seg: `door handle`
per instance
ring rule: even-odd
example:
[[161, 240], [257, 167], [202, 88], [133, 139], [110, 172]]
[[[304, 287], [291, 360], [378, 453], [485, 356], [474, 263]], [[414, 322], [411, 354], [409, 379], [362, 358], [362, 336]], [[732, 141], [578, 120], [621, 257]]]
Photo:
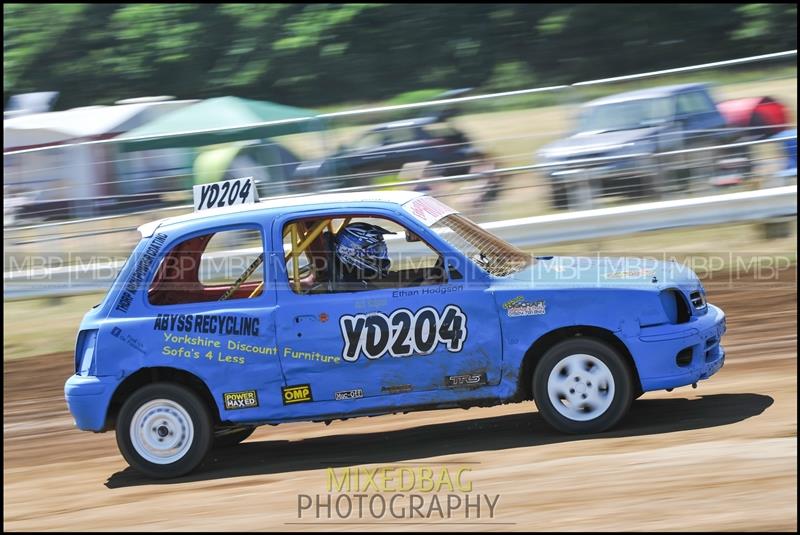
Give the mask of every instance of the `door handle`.
[[299, 315], [294, 317], [295, 323], [300, 323], [310, 321], [318, 321], [318, 320], [317, 316], [313, 315]]

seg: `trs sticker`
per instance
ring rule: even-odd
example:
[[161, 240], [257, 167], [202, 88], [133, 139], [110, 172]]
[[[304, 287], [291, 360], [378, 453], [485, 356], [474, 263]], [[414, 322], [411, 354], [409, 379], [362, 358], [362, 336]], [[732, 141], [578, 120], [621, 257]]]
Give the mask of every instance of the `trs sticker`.
[[433, 307], [424, 307], [413, 313], [407, 309], [398, 309], [388, 316], [378, 312], [366, 314], [347, 315], [340, 317], [340, 326], [344, 344], [342, 358], [348, 362], [356, 362], [361, 354], [370, 359], [377, 359], [388, 353], [393, 357], [402, 357], [417, 354], [429, 355], [442, 342], [450, 352], [460, 352], [467, 335], [467, 317], [457, 305], [447, 305], [441, 314]]
[[226, 393], [223, 394], [224, 406], [226, 410], [245, 409], [258, 407], [259, 404], [256, 390], [249, 390], [249, 391]]
[[529, 316], [536, 315], [542, 315], [546, 314], [546, 305], [544, 300], [530, 302], [525, 300], [524, 296], [519, 296], [510, 300], [503, 304], [503, 307], [506, 311], [509, 317]]
[[352, 390], [335, 392], [335, 400], [338, 401], [350, 399], [356, 399], [363, 398], [364, 394], [363, 389], [354, 389]]
[[445, 379], [445, 385], [449, 387], [468, 386], [482, 385], [487, 383], [487, 377], [485, 373], [478, 374], [471, 374], [451, 376], [447, 376]]
[[283, 400], [283, 404], [286, 405], [297, 403], [313, 401], [310, 386], [309, 384], [282, 387]]

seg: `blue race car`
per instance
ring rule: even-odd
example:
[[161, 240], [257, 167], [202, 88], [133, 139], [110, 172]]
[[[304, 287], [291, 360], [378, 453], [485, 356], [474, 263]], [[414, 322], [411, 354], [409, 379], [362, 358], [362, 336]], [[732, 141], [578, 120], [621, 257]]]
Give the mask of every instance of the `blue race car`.
[[433, 198], [419, 193], [394, 191], [300, 197], [213, 208], [153, 222], [139, 228], [142, 238], [101, 304], [85, 314], [77, 338], [75, 372], [65, 383], [66, 401], [79, 429], [100, 432], [115, 429], [120, 451], [131, 466], [151, 477], [177, 477], [201, 465], [212, 448], [238, 444], [259, 425], [299, 421], [321, 421], [415, 410], [494, 405], [533, 399], [546, 422], [566, 433], [597, 433], [614, 426], [643, 392], [687, 385], [709, 377], [723, 366], [724, 312], [706, 302], [704, 288], [693, 272], [671, 261], [644, 265], [631, 258], [531, 257]]

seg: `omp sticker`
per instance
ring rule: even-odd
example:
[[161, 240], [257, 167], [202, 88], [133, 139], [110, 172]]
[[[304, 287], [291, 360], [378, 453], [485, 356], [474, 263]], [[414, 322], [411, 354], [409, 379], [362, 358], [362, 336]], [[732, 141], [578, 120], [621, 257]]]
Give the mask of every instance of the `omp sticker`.
[[283, 404], [286, 405], [297, 403], [313, 401], [312, 396], [311, 389], [309, 384], [302, 385], [282, 387]]
[[256, 390], [250, 390], [248, 391], [225, 393], [223, 394], [224, 408], [228, 410], [255, 408], [259, 406], [257, 394]]
[[352, 390], [335, 392], [335, 400], [337, 401], [351, 399], [356, 399], [363, 398], [364, 394], [363, 389], [354, 389]]
[[388, 316], [382, 313], [346, 315], [340, 317], [340, 327], [344, 343], [342, 358], [348, 362], [356, 362], [362, 353], [367, 359], [377, 359], [388, 353], [393, 357], [403, 357], [418, 354], [426, 355], [432, 353], [439, 344], [444, 344], [449, 352], [460, 352], [467, 335], [467, 317], [459, 307], [451, 304], [446, 306], [441, 314], [433, 307], [423, 307], [414, 313], [407, 309], [398, 309]]
[[402, 205], [405, 210], [422, 222], [427, 226], [431, 226], [444, 217], [451, 214], [458, 213], [457, 211], [432, 197], [424, 196], [418, 197]]
[[445, 385], [449, 387], [470, 386], [482, 385], [487, 383], [487, 377], [485, 373], [480, 373], [478, 374], [471, 374], [448, 376], [445, 379]]

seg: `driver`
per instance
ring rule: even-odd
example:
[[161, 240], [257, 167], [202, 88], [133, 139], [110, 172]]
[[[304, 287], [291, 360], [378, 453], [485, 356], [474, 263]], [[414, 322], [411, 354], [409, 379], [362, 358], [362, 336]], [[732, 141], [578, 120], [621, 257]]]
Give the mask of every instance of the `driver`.
[[386, 244], [384, 240], [384, 235], [393, 233], [379, 226], [367, 223], [360, 222], [349, 224], [338, 232], [333, 241], [333, 274], [331, 278], [334, 290], [349, 291], [368, 289], [374, 289], [382, 287], [381, 283], [387, 276], [391, 262], [389, 258]]

